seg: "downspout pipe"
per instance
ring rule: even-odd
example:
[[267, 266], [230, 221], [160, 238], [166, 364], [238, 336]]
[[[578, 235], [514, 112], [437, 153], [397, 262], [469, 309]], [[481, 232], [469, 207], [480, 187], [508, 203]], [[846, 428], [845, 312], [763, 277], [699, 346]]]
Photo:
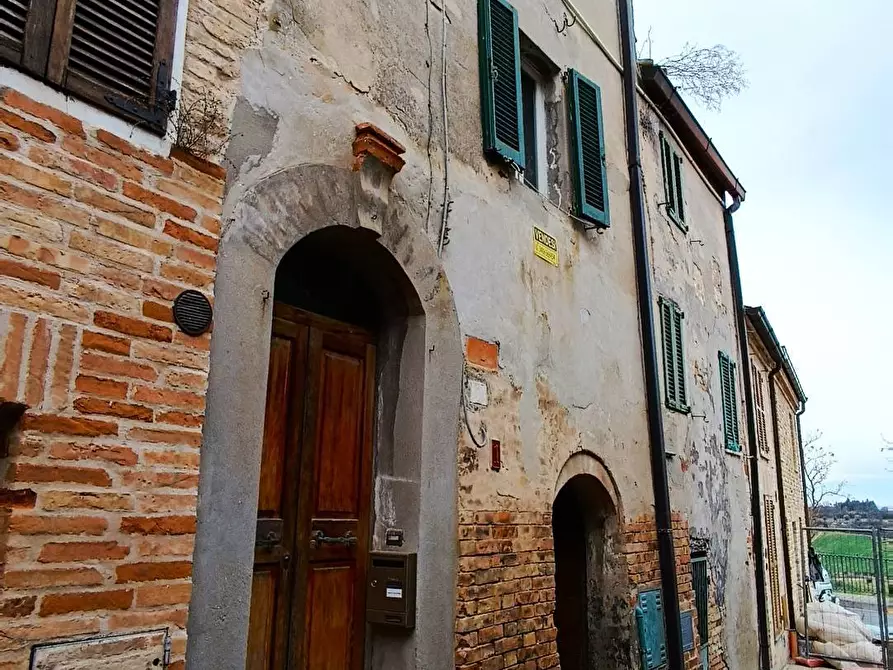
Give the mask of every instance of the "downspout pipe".
[[786, 592], [789, 617], [789, 630], [794, 628], [794, 619], [795, 615], [793, 591], [796, 587], [792, 580], [792, 565], [788, 529], [788, 519], [785, 498], [785, 489], [782, 469], [781, 444], [779, 433], [779, 424], [777, 408], [776, 378], [783, 368], [783, 361], [779, 360], [769, 376], [770, 392], [770, 401], [772, 409], [772, 422], [775, 457], [776, 471], [782, 533], [781, 534], [784, 566], [787, 585]]
[[800, 459], [800, 470], [803, 489], [804, 509], [804, 517], [807, 526], [811, 526], [812, 522], [809, 503], [807, 496], [807, 482], [805, 470], [806, 466], [805, 456], [802, 433], [801, 417], [806, 408], [806, 401], [802, 400], [799, 408], [796, 413], [797, 433], [798, 446]]
[[767, 609], [766, 582], [764, 559], [764, 545], [759, 473], [759, 448], [756, 437], [756, 426], [746, 329], [745, 314], [739, 264], [733, 222], [733, 215], [740, 206], [740, 198], [736, 198], [724, 211], [725, 228], [733, 297], [737, 326], [741, 361], [742, 379], [745, 390], [746, 422], [750, 450], [751, 510], [753, 522], [753, 543], [755, 559], [755, 586], [757, 601], [757, 610], [760, 666], [761, 670], [770, 670], [771, 665]]
[[637, 92], [637, 77], [638, 73], [631, 0], [619, 0], [621, 39], [624, 65], [623, 74], [626, 134], [636, 278], [646, 392], [646, 401], [659, 562], [663, 595], [667, 651], [668, 670], [683, 670], [683, 655], [675, 551], [673, 539], [664, 429], [658, 366], [654, 307], [642, 173]]

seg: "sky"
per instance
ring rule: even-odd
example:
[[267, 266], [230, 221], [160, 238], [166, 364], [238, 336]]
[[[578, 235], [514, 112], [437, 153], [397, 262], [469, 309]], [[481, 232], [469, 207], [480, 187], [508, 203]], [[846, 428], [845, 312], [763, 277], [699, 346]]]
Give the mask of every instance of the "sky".
[[893, 193], [893, 123], [893, 87], [888, 82], [893, 3], [888, 0], [747, 0], [634, 0], [635, 24], [640, 46], [650, 27], [654, 60], [677, 53], [686, 42], [707, 46], [722, 44], [740, 54], [750, 86], [715, 113], [688, 103], [748, 193], [735, 219], [745, 303], [763, 306], [782, 344], [786, 346], [809, 400], [803, 419], [804, 434], [822, 432], [822, 442], [837, 454], [831, 478], [846, 481], [845, 492], [855, 499], [873, 498], [880, 506], [893, 506], [893, 454], [882, 453], [882, 435], [893, 441], [893, 246], [893, 220], [887, 200]]

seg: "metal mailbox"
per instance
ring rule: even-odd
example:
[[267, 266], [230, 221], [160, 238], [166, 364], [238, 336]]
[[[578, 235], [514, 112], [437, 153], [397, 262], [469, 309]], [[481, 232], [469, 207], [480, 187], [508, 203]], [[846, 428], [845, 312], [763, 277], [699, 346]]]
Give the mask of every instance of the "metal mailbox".
[[405, 629], [413, 629], [415, 624], [416, 596], [416, 553], [371, 552], [368, 576], [367, 607], [367, 622]]

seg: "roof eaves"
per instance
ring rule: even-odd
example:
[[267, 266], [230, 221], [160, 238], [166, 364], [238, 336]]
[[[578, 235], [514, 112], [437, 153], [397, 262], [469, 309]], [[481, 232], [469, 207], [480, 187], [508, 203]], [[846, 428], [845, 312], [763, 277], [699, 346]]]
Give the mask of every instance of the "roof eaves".
[[759, 307], [745, 307], [746, 315], [776, 364], [781, 365], [800, 402], [805, 403], [807, 398], [785, 347], [781, 345], [767, 317], [764, 308]]
[[661, 67], [648, 60], [641, 60], [639, 64], [639, 77], [642, 88], [650, 100], [660, 109], [705, 172], [735, 199], [743, 201], [746, 195], [746, 190], [734, 174], [677, 90]]

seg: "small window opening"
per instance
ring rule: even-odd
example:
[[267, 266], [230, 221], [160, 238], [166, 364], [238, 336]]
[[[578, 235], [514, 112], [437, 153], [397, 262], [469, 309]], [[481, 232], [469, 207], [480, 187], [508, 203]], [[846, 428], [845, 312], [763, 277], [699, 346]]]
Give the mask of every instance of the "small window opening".
[[538, 191], [543, 190], [546, 185], [546, 174], [545, 117], [546, 113], [545, 108], [543, 86], [531, 69], [524, 67], [521, 74], [522, 99], [525, 153], [524, 180], [529, 186]]
[[546, 106], [554, 91], [554, 82], [559, 70], [537, 46], [521, 32], [520, 37], [521, 69], [520, 73], [524, 154], [524, 161], [522, 179], [528, 186], [541, 193], [546, 194], [548, 190], [548, 169], [549, 141], [547, 135], [551, 110]]

